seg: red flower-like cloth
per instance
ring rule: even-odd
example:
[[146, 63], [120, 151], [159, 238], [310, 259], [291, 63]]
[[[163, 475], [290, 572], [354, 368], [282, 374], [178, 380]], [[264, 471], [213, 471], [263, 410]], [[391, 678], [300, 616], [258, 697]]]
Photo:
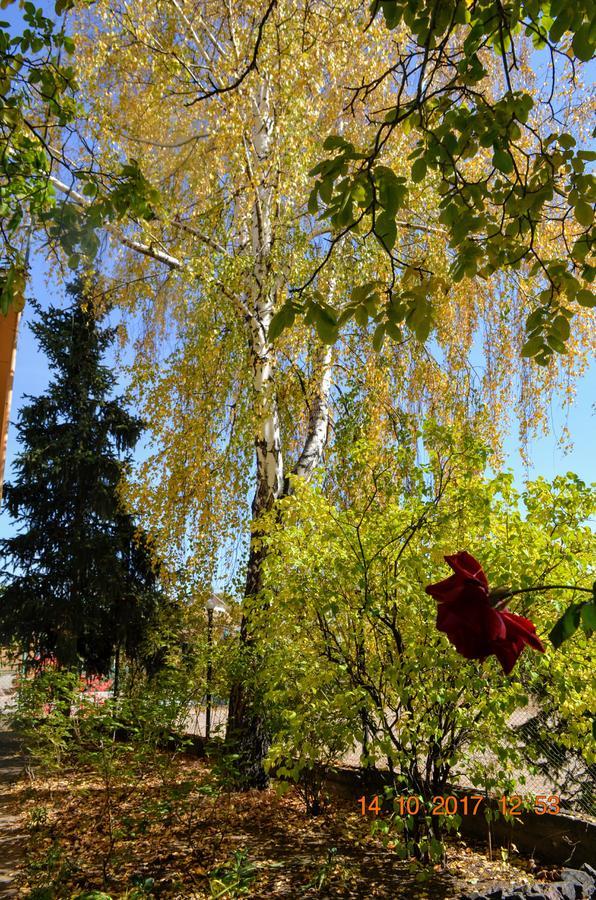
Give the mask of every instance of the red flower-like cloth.
[[487, 578], [480, 564], [466, 550], [444, 558], [455, 574], [442, 581], [428, 586], [425, 591], [438, 601], [437, 629], [445, 633], [458, 652], [466, 658], [483, 660], [493, 653], [502, 665], [505, 674], [509, 674], [526, 644], [541, 652], [545, 652], [545, 647], [537, 636], [534, 624], [528, 619], [504, 610], [498, 610], [491, 605]]

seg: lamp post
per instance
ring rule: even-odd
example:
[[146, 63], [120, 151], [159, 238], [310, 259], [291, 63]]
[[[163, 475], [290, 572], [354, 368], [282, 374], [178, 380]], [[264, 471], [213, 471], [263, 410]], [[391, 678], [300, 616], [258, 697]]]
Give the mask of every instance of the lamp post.
[[224, 613], [228, 611], [225, 604], [217, 595], [211, 595], [206, 602], [207, 620], [207, 655], [206, 678], [206, 709], [205, 740], [209, 742], [211, 729], [212, 697], [212, 678], [213, 674], [212, 661], [213, 637], [213, 624], [214, 612]]

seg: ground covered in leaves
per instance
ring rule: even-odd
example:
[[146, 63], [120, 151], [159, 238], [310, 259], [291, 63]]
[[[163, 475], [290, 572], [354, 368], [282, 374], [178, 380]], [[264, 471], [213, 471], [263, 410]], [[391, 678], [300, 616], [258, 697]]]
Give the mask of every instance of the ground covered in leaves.
[[371, 822], [360, 815], [357, 804], [333, 799], [322, 816], [308, 818], [298, 794], [278, 795], [274, 790], [237, 794], [226, 788], [225, 772], [200, 760], [179, 754], [155, 754], [150, 763], [119, 751], [116, 758], [108, 747], [104, 759], [95, 757], [92, 766], [70, 766], [66, 759], [55, 773], [28, 773], [13, 787], [13, 801], [20, 809], [28, 832], [27, 865], [22, 873], [19, 896], [43, 900], [53, 898], [132, 898], [152, 897], [185, 898], [275, 897], [302, 898], [314, 897], [457, 898], [465, 888], [480, 890], [492, 883], [534, 880], [522, 861], [489, 860], [481, 848], [473, 848], [456, 839], [449, 841], [447, 865], [424, 871], [412, 862], [398, 859], [390, 841], [371, 834]]

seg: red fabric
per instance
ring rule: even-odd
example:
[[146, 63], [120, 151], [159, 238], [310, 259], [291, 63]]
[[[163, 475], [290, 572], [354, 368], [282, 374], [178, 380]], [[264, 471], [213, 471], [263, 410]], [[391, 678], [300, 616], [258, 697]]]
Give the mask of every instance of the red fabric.
[[437, 629], [445, 633], [458, 652], [466, 658], [483, 660], [494, 653], [501, 664], [505, 673], [510, 673], [526, 644], [541, 652], [546, 649], [537, 636], [534, 624], [528, 619], [504, 610], [497, 610], [491, 605], [487, 578], [481, 566], [471, 554], [463, 551], [444, 558], [454, 573], [440, 582], [427, 586], [426, 592], [438, 600]]

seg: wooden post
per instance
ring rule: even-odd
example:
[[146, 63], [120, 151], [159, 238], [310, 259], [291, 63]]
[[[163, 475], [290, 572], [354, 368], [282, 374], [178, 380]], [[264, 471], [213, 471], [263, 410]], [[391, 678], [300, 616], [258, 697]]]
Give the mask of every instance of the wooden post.
[[4, 472], [6, 461], [8, 429], [11, 404], [16, 356], [18, 328], [21, 314], [12, 306], [6, 315], [0, 314], [0, 501], [2, 497], [2, 489]]

